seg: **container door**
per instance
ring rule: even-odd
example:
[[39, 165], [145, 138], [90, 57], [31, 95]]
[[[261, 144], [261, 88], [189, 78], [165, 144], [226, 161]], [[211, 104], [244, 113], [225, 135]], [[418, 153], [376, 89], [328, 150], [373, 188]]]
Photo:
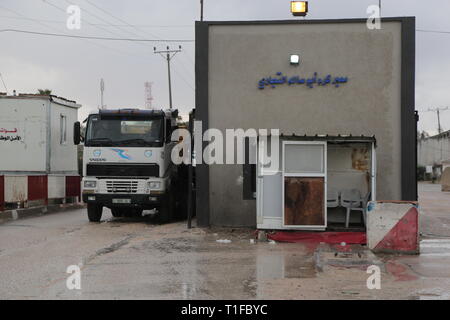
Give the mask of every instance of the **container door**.
[[282, 229], [281, 195], [282, 193], [282, 177], [280, 169], [270, 169], [270, 165], [266, 165], [266, 154], [270, 154], [270, 141], [268, 138], [268, 143], [262, 140], [258, 141], [257, 178], [257, 229]]
[[326, 142], [283, 141], [282, 151], [282, 197], [283, 227], [287, 229], [323, 230], [327, 227], [326, 188], [326, 174], [327, 170], [326, 166], [327, 162], [326, 157]]

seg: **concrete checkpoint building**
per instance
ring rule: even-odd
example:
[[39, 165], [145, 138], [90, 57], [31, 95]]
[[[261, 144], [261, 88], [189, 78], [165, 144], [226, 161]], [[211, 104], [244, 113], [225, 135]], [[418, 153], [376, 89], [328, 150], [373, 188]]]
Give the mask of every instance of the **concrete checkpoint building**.
[[[196, 168], [196, 213], [198, 226], [258, 227], [264, 229], [326, 230], [332, 223], [343, 223], [346, 211], [329, 205], [330, 194], [341, 195], [351, 188], [367, 199], [417, 201], [416, 171], [417, 164], [416, 147], [417, 117], [415, 111], [415, 17], [382, 18], [381, 29], [368, 29], [366, 19], [261, 21], [204, 21], [196, 23], [196, 102], [195, 121], [201, 121], [203, 133], [210, 128], [220, 129], [225, 134], [225, 129], [280, 129], [280, 167], [269, 174], [254, 164], [198, 164]], [[254, 148], [245, 148], [249, 158], [257, 156], [263, 146], [259, 141]], [[352, 213], [352, 221], [356, 223], [362, 218]]]

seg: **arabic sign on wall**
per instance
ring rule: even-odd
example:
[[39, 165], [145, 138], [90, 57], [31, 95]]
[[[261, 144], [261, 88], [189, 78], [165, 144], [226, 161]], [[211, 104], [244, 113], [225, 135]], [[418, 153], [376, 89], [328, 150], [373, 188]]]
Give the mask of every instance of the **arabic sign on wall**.
[[329, 74], [324, 77], [319, 77], [317, 72], [314, 73], [312, 77], [308, 78], [298, 76], [294, 76], [290, 77], [283, 75], [282, 72], [277, 72], [276, 75], [278, 77], [269, 77], [261, 79], [258, 83], [258, 88], [262, 90], [268, 87], [275, 88], [280, 85], [296, 86], [300, 85], [304, 85], [309, 88], [313, 88], [316, 86], [324, 86], [331, 85], [337, 88], [344, 84], [348, 82], [348, 77], [337, 76], [333, 76]]
[[19, 130], [16, 128], [0, 127], [0, 142], [18, 142], [22, 140], [22, 138], [19, 134]]

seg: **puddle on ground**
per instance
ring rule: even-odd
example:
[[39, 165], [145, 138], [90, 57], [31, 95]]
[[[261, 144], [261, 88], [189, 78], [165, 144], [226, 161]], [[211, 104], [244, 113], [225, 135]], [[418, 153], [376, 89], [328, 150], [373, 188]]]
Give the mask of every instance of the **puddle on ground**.
[[259, 280], [285, 279], [286, 278], [310, 278], [315, 276], [315, 268], [312, 256], [309, 257], [301, 254], [285, 254], [281, 252], [279, 253], [263, 254], [257, 254], [256, 259], [256, 279]]
[[450, 257], [450, 239], [446, 238], [442, 238], [444, 239], [425, 239], [421, 240], [420, 245], [420, 256], [446, 257]]
[[155, 241], [145, 244], [145, 250], [149, 254], [153, 254], [149, 251], [158, 251], [157, 255], [169, 261], [160, 264], [164, 269], [173, 271], [167, 274], [169, 280], [165, 290], [172, 293], [176, 292], [177, 296], [184, 299], [209, 298], [216, 296], [244, 299], [263, 297], [267, 285], [272, 281], [287, 279], [314, 278], [316, 274], [313, 255], [307, 251], [306, 247], [300, 244], [288, 244], [250, 243], [249, 239], [244, 239], [240, 236], [230, 237], [232, 243], [216, 243], [217, 236], [206, 235], [202, 241], [194, 241], [178, 238]]
[[423, 290], [419, 292], [415, 295], [411, 297], [414, 300], [450, 300], [450, 293], [448, 292], [443, 292], [442, 290], [436, 289], [431, 289], [427, 290]]

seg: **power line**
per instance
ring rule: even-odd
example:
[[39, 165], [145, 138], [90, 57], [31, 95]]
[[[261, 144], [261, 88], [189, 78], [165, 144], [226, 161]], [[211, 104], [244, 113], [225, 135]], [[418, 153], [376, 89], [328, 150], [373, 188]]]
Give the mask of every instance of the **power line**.
[[[135, 56], [141, 59], [144, 59], [144, 57], [132, 54], [125, 52], [97, 43], [90, 41], [93, 40], [124, 41], [136, 42], [140, 43], [147, 42], [182, 42], [186, 43], [191, 42], [195, 42], [195, 40], [183, 39], [150, 39], [130, 38], [114, 37], [86, 36], [81, 36], [58, 33], [43, 32], [33, 31], [18, 29], [14, 29], [6, 29], [0, 30], [0, 32], [8, 32], [29, 34], [43, 36], [49, 36], [69, 38], [73, 38], [77, 39], [81, 41], [86, 41], [92, 44], [100, 47], [105, 48], [110, 51], [115, 51], [128, 56]], [[0, 9], [1, 8], [14, 14], [21, 17], [17, 19], [28, 20], [33, 21], [43, 26], [48, 29], [57, 30], [53, 27], [46, 24], [41, 20], [28, 17], [18, 12], [0, 5]], [[187, 86], [194, 90], [193, 88], [176, 69], [173, 70], [177, 73], [182, 81], [186, 83]], [[48, 5], [52, 6], [61, 11], [64, 10], [59, 7], [49, 3], [48, 1], [44, 1]], [[98, 24], [91, 23], [86, 23], [94, 26]], [[138, 26], [128, 25], [131, 27], [136, 27]], [[49, 20], [52, 22], [58, 22], [53, 20]], [[111, 33], [108, 29], [107, 31]], [[86, 19], [83, 20], [86, 22]]]
[[[0, 9], [1, 7], [2, 9], [10, 12], [20, 17], [27, 18], [28, 18], [28, 17], [12, 9], [10, 9], [0, 5]], [[42, 22], [38, 21], [37, 22], [37, 23], [49, 29], [53, 29], [53, 28], [49, 26]]]
[[[112, 25], [110, 22], [92, 13], [86, 9], [85, 8], [81, 8], [83, 12], [89, 14], [87, 15], [93, 16], [95, 20], [96, 19], [104, 22], [110, 25]], [[122, 36], [121, 35], [99, 26], [93, 26], [99, 29], [103, 30], [111, 34], [117, 38], [121, 38]], [[57, 9], [65, 13], [67, 12], [64, 9], [53, 4], [47, 0], [42, 0], [46, 3]], [[85, 18], [82, 20], [89, 25], [93, 25], [90, 21]], [[144, 46], [145, 46], [145, 44], [138, 41], [134, 41], [134, 43]], [[124, 31], [129, 34], [136, 35], [127, 30]], [[73, 4], [67, 0], [64, 1], [68, 4], [71, 5]], [[118, 27], [116, 27], [117, 29], [122, 30], [122, 28]], [[88, 41], [90, 40], [83, 39], [83, 40]]]
[[[144, 30], [142, 30], [137, 26], [129, 23], [125, 20], [113, 14], [99, 6], [95, 4], [89, 0], [85, 0], [85, 2], [100, 11], [118, 21], [125, 24], [130, 27], [143, 34], [158, 38], [158, 40], [164, 41], [164, 40]], [[173, 70], [186, 85], [193, 90], [194, 90], [193, 86], [183, 77], [181, 73], [176, 70], [174, 67]], [[168, 68], [169, 70], [169, 88], [170, 104], [171, 109], [172, 107], [172, 98], [171, 91], [170, 68], [170, 64]], [[186, 71], [189, 77], [193, 77], [192, 76], [185, 66], [183, 64], [179, 65]], [[177, 52], [173, 56], [169, 58], [169, 65], [171, 59]], [[134, 32], [134, 35], [141, 36]], [[168, 57], [162, 56], [166, 59]], [[192, 60], [189, 62], [193, 64]], [[67, 2], [69, 0], [64, 0]], [[166, 53], [168, 52], [163, 52]]]
[[430, 33], [445, 34], [450, 34], [450, 31], [446, 31], [430, 30], [420, 29], [416, 29], [417, 32]]
[[[139, 29], [138, 27], [129, 23], [125, 20], [121, 18], [114, 15], [108, 11], [90, 1], [91, 0], [83, 0], [100, 11], [116, 20], [129, 26], [145, 35], [148, 35], [152, 37], [155, 37], [161, 40], [160, 38], [144, 30]], [[193, 86], [174, 68], [173, 69], [175, 72], [186, 85], [193, 90], [194, 90]], [[186, 72], [189, 77], [193, 77], [193, 76], [190, 72], [184, 65], [185, 64], [180, 64], [180, 65]], [[188, 61], [192, 64], [193, 64], [193, 61]], [[169, 85], [169, 91], [170, 89], [170, 83]], [[135, 33], [135, 34], [139, 36], [139, 35]]]
[[[129, 56], [130, 54], [126, 52], [113, 48], [107, 46], [99, 43], [96, 43], [92, 41], [85, 39], [79, 39], [80, 41], [84, 41], [89, 43], [95, 46], [100, 47], [104, 49], [106, 49], [110, 52], [115, 52], [120, 54]], [[30, 18], [12, 9], [7, 8], [1, 5], [0, 4], [0, 8], [4, 10], [8, 11], [20, 17], [26, 18]], [[48, 25], [42, 22], [38, 21], [37, 22], [38, 24], [43, 26], [48, 29], [52, 30], [56, 30], [55, 28]], [[139, 56], [139, 58], [143, 58], [141, 57]]]
[[[191, 79], [195, 79], [195, 77], [194, 73], [191, 72], [193, 71], [189, 69], [188, 66], [186, 66], [184, 62], [180, 60], [180, 63], [174, 65], [176, 66], [180, 66], [185, 72], [187, 76]], [[180, 57], [183, 57], [183, 55], [180, 55]], [[187, 60], [187, 58], [184, 59]]]
[[[91, 25], [97, 28], [98, 29], [105, 31], [108, 33], [113, 35], [116, 36], [117, 34], [107, 29], [100, 26], [94, 26], [90, 21], [85, 18], [83, 20], [86, 24]], [[66, 10], [52, 3], [47, 0], [41, 0], [45, 3], [53, 7], [62, 12], [66, 13]], [[109, 22], [91, 13], [87, 10], [83, 8], [83, 12], [88, 14], [89, 15], [94, 17], [94, 18], [104, 22], [109, 23]], [[70, 5], [72, 5], [72, 3], [71, 3], [66, 0], [66, 2]]]
[[86, 39], [96, 40], [117, 41], [143, 42], [195, 42], [195, 40], [185, 39], [147, 39], [125, 38], [102, 37], [94, 36], [86, 36], [72, 35], [64, 34], [50, 33], [30, 31], [26, 30], [12, 29], [1, 29], [0, 32], [11, 32], [31, 34], [38, 35], [48, 36], [63, 37], [71, 38]]
[[[111, 17], [116, 20], [126, 24], [127, 25], [134, 28], [135, 29], [139, 31], [139, 29], [134, 26], [130, 24], [126, 21], [122, 19], [117, 17], [114, 15], [110, 13], [104, 9], [96, 5], [90, 1], [89, 0], [85, 0], [85, 2], [86, 2], [97, 9], [97, 10], [101, 11], [105, 14]], [[160, 38], [152, 34], [148, 34], [151, 36], [156, 38]]]
[[[108, 25], [112, 26], [117, 29], [122, 31], [122, 33], [124, 29], [123, 29], [120, 27], [114, 26], [108, 21], [97, 15], [92, 13], [83, 7], [82, 10], [82, 12], [86, 13], [96, 19], [106, 23]], [[100, 28], [103, 30], [105, 30], [114, 35], [116, 34], [102, 27]], [[67, 0], [65, 0], [66, 3], [70, 5], [73, 5], [73, 3], [72, 3]], [[134, 34], [132, 33], [131, 33], [127, 30], [125, 29], [125, 32], [129, 34]], [[98, 28], [100, 27], [98, 26], [94, 26]], [[91, 23], [90, 24], [91, 26]]]
[[191, 83], [187, 80], [184, 77], [178, 70], [174, 68], [173, 70], [186, 85], [195, 92], [195, 89], [193, 85], [191, 85]]
[[[104, 23], [87, 23], [91, 26], [110, 27], [135, 28], [192, 28], [195, 26], [190, 24], [182, 25], [174, 25], [140, 24], [131, 24], [127, 23], [122, 24]], [[30, 21], [37, 22], [51, 23], [56, 24], [64, 24], [67, 22], [62, 20], [57, 20], [39, 19], [27, 17], [18, 17], [6, 16], [2, 15], [0, 18], [9, 19]], [[417, 32], [429, 33], [446, 34], [450, 34], [450, 31], [434, 30], [420, 29], [416, 29]], [[52, 6], [56, 7], [55, 5]]]
[[[110, 14], [105, 10], [88, 1], [86, 1], [88, 4], [92, 6], [96, 9], [100, 11], [102, 11], [103, 15], [105, 13], [110, 16], [111, 16], [115, 19], [120, 19], [113, 16]], [[141, 36], [140, 35], [125, 29], [126, 34], [131, 34], [132, 36], [136, 36], [137, 38], [141, 38]], [[114, 25], [112, 24], [108, 21], [98, 17], [99, 16], [94, 15], [96, 18], [101, 20], [112, 26]], [[146, 47], [146, 44], [140, 42], [136, 42], [136, 43], [145, 47]], [[151, 34], [151, 37], [160, 40], [160, 38], [155, 36]], [[82, 8], [82, 10], [88, 12], [87, 10], [88, 9]], [[124, 30], [120, 27], [115, 27], [120, 30]], [[71, 4], [68, 0], [64, 0], [69, 4]], [[89, 13], [92, 15], [94, 14]], [[123, 21], [121, 20], [120, 20], [121, 22]]]
[[[141, 29], [137, 26], [131, 24], [125, 20], [113, 14], [99, 6], [95, 4], [89, 0], [85, 0], [85, 2], [110, 17], [120, 22], [125, 24], [130, 27], [131, 27], [142, 34], [157, 38], [163, 42], [163, 39], [158, 37], [153, 34]], [[171, 73], [170, 75], [171, 69], [170, 63], [173, 56], [178, 52], [174, 52], [174, 55], [168, 58], [166, 56], [162, 56], [166, 59], [168, 59], [169, 94], [169, 98], [170, 108], [172, 108], [172, 102]], [[172, 69], [178, 76], [191, 90], [195, 91], [194, 87], [190, 83], [176, 68], [172, 67]], [[186, 72], [191, 79], [191, 77], [195, 78], [183, 64], [179, 64]], [[134, 33], [134, 35], [140, 36], [140, 34]], [[194, 64], [193, 61], [190, 61], [191, 64]], [[67, 2], [69, 0], [64, 0]], [[163, 52], [166, 53], [168, 52]]]
[[[151, 25], [141, 24], [137, 25], [115, 24], [95, 23], [91, 23], [88, 25], [95, 26], [102, 26], [106, 27], [110, 26], [114, 27], [135, 28], [135, 27], [140, 28], [192, 28], [195, 26], [193, 25]], [[66, 22], [67, 21], [59, 20], [52, 20], [40, 19], [24, 17], [1, 16], [0, 16], [0, 18], [8, 19], [21, 20], [37, 22], [41, 22], [57, 24], [65, 24]]]

